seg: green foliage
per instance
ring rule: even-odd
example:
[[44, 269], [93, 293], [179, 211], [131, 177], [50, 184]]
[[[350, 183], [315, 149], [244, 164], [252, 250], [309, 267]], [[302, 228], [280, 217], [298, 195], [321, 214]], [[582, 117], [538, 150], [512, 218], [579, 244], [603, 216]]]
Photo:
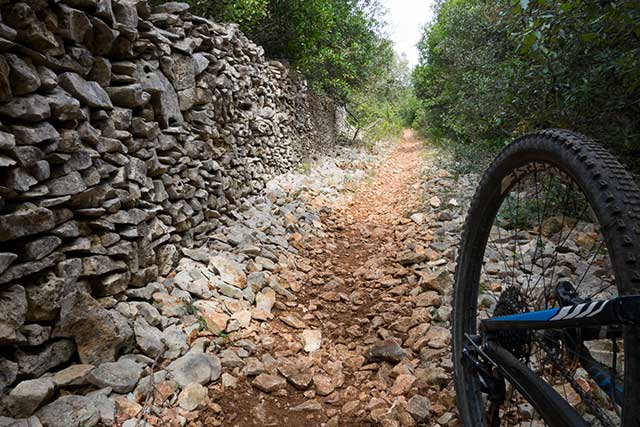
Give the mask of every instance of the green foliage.
[[222, 22], [232, 22], [237, 23], [244, 28], [250, 28], [258, 24], [268, 16], [268, 10], [269, 0], [189, 0], [193, 13], [199, 15], [213, 17]]
[[416, 102], [410, 83], [410, 71], [406, 62], [396, 57], [393, 51], [391, 43], [385, 40], [379, 44], [377, 51], [379, 57], [384, 59], [376, 70], [360, 88], [350, 93], [348, 107], [357, 120], [353, 125], [363, 129], [365, 139], [378, 140], [400, 135], [403, 127], [410, 126], [413, 106]]
[[481, 141], [500, 142], [539, 128], [558, 127], [574, 129], [592, 136], [606, 144], [639, 170], [638, 151], [640, 140], [640, 3], [636, 0], [601, 1], [583, 0], [498, 0], [442, 0], [436, 7], [436, 20], [425, 28], [420, 44], [421, 62], [412, 75], [420, 105], [414, 122], [417, 127], [431, 135], [469, 144], [476, 144]]
[[287, 61], [305, 76], [314, 87], [344, 101], [352, 90], [368, 80], [382, 64], [377, 49], [384, 40], [381, 34], [382, 24], [382, 9], [376, 0], [186, 0], [191, 4], [193, 12], [211, 18], [216, 21], [238, 23], [242, 31], [251, 39], [263, 47], [268, 57]]

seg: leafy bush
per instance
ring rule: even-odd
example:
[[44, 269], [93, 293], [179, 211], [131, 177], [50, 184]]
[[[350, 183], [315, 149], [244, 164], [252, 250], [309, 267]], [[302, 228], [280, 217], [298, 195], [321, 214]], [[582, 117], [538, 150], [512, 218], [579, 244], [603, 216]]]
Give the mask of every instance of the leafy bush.
[[411, 126], [410, 118], [412, 105], [415, 101], [410, 81], [410, 72], [407, 62], [398, 58], [394, 53], [390, 41], [380, 45], [378, 52], [380, 58], [388, 57], [374, 74], [359, 89], [352, 91], [347, 107], [353, 116], [351, 124], [362, 130], [366, 139], [378, 140], [401, 135], [403, 127]]
[[441, 0], [436, 7], [436, 20], [425, 28], [420, 44], [421, 62], [413, 74], [414, 87], [421, 104], [415, 123], [429, 135], [475, 145], [481, 141], [500, 142], [539, 128], [558, 127], [573, 129], [592, 136], [610, 147], [638, 172], [640, 166], [640, 3], [636, 0], [598, 1], [586, 0]]

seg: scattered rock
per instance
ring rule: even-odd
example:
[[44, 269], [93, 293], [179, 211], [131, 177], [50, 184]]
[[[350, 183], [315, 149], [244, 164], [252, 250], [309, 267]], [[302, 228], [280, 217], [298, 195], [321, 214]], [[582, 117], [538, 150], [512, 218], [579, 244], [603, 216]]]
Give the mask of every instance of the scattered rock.
[[216, 380], [220, 377], [222, 368], [220, 360], [216, 357], [208, 354], [200, 353], [189, 353], [172, 362], [167, 368], [170, 378], [177, 382], [182, 389], [192, 383], [197, 383], [203, 385]]
[[88, 382], [86, 378], [89, 372], [96, 368], [92, 365], [86, 364], [79, 364], [75, 365], [72, 365], [60, 371], [56, 372], [52, 378], [57, 387], [76, 386], [84, 385]]
[[198, 383], [192, 383], [184, 387], [180, 394], [178, 398], [178, 405], [183, 409], [187, 411], [193, 411], [203, 404], [207, 397], [207, 388]]
[[278, 369], [279, 373], [283, 376], [295, 387], [302, 390], [306, 390], [310, 385], [312, 381], [313, 377], [313, 371], [310, 370], [303, 367], [296, 366], [295, 363], [287, 361], [281, 361], [278, 365]]
[[414, 395], [408, 400], [407, 405], [407, 412], [409, 412], [416, 422], [423, 422], [427, 420], [430, 414], [431, 407], [431, 403], [429, 399], [423, 396], [419, 395]]
[[444, 348], [449, 346], [451, 338], [451, 334], [449, 330], [443, 327], [434, 325], [429, 328], [425, 337], [430, 347], [435, 348]]
[[134, 324], [134, 331], [137, 345], [141, 349], [143, 353], [155, 359], [164, 352], [165, 346], [162, 341], [162, 332], [158, 329], [152, 326], [142, 317], [138, 317]]
[[446, 268], [440, 268], [435, 271], [431, 273], [420, 273], [420, 281], [419, 283], [424, 290], [433, 290], [443, 294], [447, 293], [453, 286], [453, 280], [451, 274]]
[[280, 390], [286, 387], [287, 381], [283, 378], [279, 376], [264, 373], [259, 375], [252, 381], [252, 385], [266, 393], [271, 393], [275, 391]]
[[104, 363], [89, 372], [86, 377], [88, 382], [98, 387], [109, 387], [114, 391], [118, 393], [126, 393], [134, 389], [142, 373], [142, 369], [136, 362], [125, 359], [120, 361]]
[[304, 351], [310, 353], [320, 349], [322, 342], [322, 334], [321, 330], [304, 329], [301, 335], [304, 347]]
[[313, 400], [309, 400], [291, 408], [290, 410], [293, 412], [313, 412], [322, 411], [323, 409], [322, 405], [320, 402]]
[[326, 396], [330, 394], [335, 390], [336, 386], [333, 381], [331, 377], [323, 374], [315, 374], [313, 377], [313, 383], [315, 386], [317, 394], [321, 396]]
[[216, 255], [218, 256], [211, 257], [209, 261], [209, 265], [220, 277], [225, 283], [236, 287], [242, 289], [246, 288], [246, 275], [241, 265], [225, 256], [221, 255]]
[[40, 407], [45, 403], [52, 398], [55, 388], [55, 383], [46, 377], [41, 379], [36, 379], [23, 381], [18, 384], [11, 391], [9, 395], [9, 405], [12, 415], [16, 417], [29, 417]]
[[94, 427], [100, 420], [100, 414], [97, 408], [91, 404], [89, 397], [70, 395], [62, 397], [40, 409], [36, 415], [45, 427]]
[[370, 361], [384, 361], [392, 363], [398, 363], [406, 357], [406, 353], [401, 346], [394, 341], [387, 340], [375, 345], [369, 349], [367, 356]]
[[415, 376], [408, 374], [401, 374], [396, 377], [395, 381], [390, 390], [392, 395], [403, 395], [409, 392], [409, 391], [416, 380]]

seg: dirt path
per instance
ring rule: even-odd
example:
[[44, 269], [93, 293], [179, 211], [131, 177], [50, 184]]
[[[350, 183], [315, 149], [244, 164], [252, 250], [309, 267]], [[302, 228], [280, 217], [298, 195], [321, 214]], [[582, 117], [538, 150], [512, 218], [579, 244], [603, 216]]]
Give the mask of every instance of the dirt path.
[[304, 243], [297, 264], [303, 275], [291, 278], [290, 286], [299, 286], [300, 290], [285, 303], [276, 303], [275, 317], [261, 325], [261, 341], [255, 354], [238, 367], [240, 380], [229, 382], [211, 396], [225, 415], [224, 426], [349, 426], [380, 425], [391, 426], [436, 425], [434, 420], [446, 415], [452, 404], [452, 392], [441, 393], [439, 389], [449, 386], [448, 359], [449, 332], [447, 328], [436, 326], [432, 318], [445, 316], [437, 311], [450, 280], [449, 271], [431, 273], [442, 264], [440, 253], [428, 247], [433, 238], [428, 215], [409, 216], [420, 210], [423, 203], [420, 181], [424, 160], [423, 145], [407, 130], [401, 143], [394, 147], [376, 171], [372, 181], [366, 182], [350, 197], [345, 196], [332, 205], [322, 207], [325, 237]]

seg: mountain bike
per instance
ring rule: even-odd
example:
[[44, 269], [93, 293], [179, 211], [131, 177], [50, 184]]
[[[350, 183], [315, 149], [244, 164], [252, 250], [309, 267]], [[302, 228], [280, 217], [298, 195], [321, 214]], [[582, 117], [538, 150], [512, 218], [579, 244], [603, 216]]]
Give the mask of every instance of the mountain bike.
[[640, 426], [640, 230], [640, 192], [632, 176], [611, 153], [585, 136], [565, 130], [545, 130], [519, 138], [504, 149], [489, 167], [480, 181], [466, 218], [457, 264], [453, 299], [453, 339], [454, 375], [459, 415], [465, 426]]

